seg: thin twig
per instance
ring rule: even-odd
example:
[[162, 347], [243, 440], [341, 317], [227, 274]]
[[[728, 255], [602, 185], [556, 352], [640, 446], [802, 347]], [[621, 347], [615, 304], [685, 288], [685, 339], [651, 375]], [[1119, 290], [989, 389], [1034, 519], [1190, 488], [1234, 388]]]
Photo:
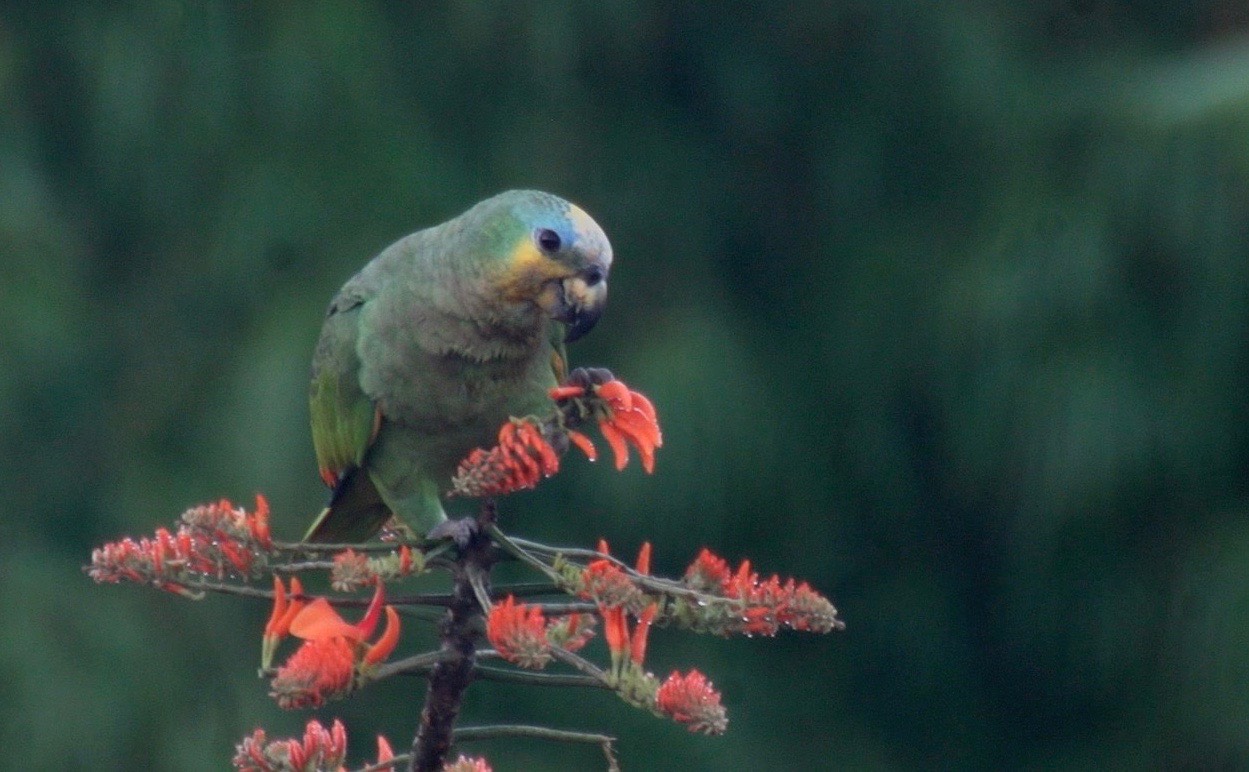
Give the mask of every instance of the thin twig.
[[554, 594], [562, 594], [563, 592], [556, 584], [544, 582], [531, 582], [503, 585], [494, 585], [493, 598], [500, 599], [507, 595], [511, 595], [517, 598]]
[[490, 591], [487, 586], [488, 582], [488, 578], [483, 575], [482, 571], [470, 564], [467, 568], [467, 577], [478, 604], [484, 612], [489, 612], [493, 605], [490, 596]]
[[615, 742], [615, 737], [603, 734], [554, 729], [535, 725], [484, 725], [457, 728], [454, 733], [456, 742], [480, 741], [505, 737], [524, 737], [566, 742], [578, 742], [602, 745]]
[[381, 665], [374, 671], [373, 680], [378, 680], [396, 675], [417, 674], [423, 674], [429, 672], [435, 665], [448, 659], [447, 655], [442, 649], [413, 656]]
[[541, 561], [515, 543], [496, 526], [492, 524], [487, 528], [487, 532], [499, 547], [522, 562], [547, 576], [554, 582], [559, 582], [559, 576], [557, 572], [545, 563]]
[[610, 689], [610, 683], [607, 673], [596, 666], [592, 663], [576, 654], [561, 647], [551, 646], [551, 652], [554, 657], [580, 671], [586, 675], [600, 682]]
[[604, 683], [592, 677], [569, 674], [558, 674], [536, 673], [483, 666], [479, 665], [474, 672], [474, 678], [484, 680], [542, 686], [561, 686], [605, 689], [610, 688]]
[[620, 768], [614, 752], [615, 737], [604, 734], [553, 729], [545, 727], [524, 725], [492, 725], [475, 727], [462, 727], [455, 730], [455, 738], [457, 742], [464, 742], [505, 737], [525, 737], [564, 742], [586, 743], [599, 745], [603, 751], [608, 767], [608, 772], [620, 772]]
[[388, 772], [399, 769], [400, 764], [411, 760], [411, 753], [396, 754], [392, 760], [373, 764], [363, 767], [355, 772], [380, 772], [385, 769]]
[[328, 552], [337, 552], [349, 549], [359, 552], [393, 552], [405, 545], [412, 549], [417, 550], [421, 548], [421, 544], [393, 542], [335, 543], [286, 542], [274, 541], [273, 546], [276, 550], [295, 552], [306, 554], [316, 554]]

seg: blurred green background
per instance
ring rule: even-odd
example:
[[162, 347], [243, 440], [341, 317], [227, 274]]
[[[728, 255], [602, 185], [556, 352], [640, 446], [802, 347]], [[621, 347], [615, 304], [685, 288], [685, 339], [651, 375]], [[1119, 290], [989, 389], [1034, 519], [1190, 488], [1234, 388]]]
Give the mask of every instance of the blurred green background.
[[[0, 741], [10, 768], [207, 770], [227, 767], [234, 743], [259, 724], [280, 735], [299, 731], [307, 715], [279, 712], [254, 674], [264, 607], [229, 597], [194, 604], [144, 588], [92, 585], [80, 571], [94, 545], [124, 534], [147, 534], [194, 502], [268, 494], [280, 535], [296, 536], [322, 500], [306, 424], [306, 370], [327, 298], [389, 241], [507, 187], [538, 186], [582, 203], [612, 236], [617, 256], [609, 315], [572, 353], [577, 363], [609, 366], [658, 404], [667, 440], [653, 477], [575, 462], [539, 490], [504, 502], [504, 525], [533, 538], [582, 545], [603, 535], [623, 554], [652, 539], [658, 571], [679, 572], [700, 547], [811, 581], [834, 599], [849, 626], [841, 635], [722, 640], [657, 630], [649, 663], [658, 672], [697, 665], [723, 689], [732, 722], [725, 738], [696, 737], [602, 695], [476, 685], [465, 708], [468, 721], [527, 721], [618, 732], [626, 769], [1249, 769], [1249, 6], [1233, 0], [1121, 3], [1099, 0], [1017, 2], [595, 3], [209, 3], [157, 1], [116, 4], [9, 2], [0, 9]], [[346, 718], [361, 761], [380, 730], [403, 748], [419, 713], [420, 682], [390, 683], [322, 712]], [[504, 770], [601, 769], [598, 751], [522, 742], [472, 746]]]

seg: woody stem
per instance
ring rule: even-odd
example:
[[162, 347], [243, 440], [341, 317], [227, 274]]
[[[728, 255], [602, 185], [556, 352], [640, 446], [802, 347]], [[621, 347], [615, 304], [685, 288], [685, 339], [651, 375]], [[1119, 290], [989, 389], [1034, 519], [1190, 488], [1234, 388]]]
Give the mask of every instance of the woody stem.
[[471, 682], [475, 663], [475, 640], [480, 635], [482, 608], [478, 599], [478, 591], [489, 593], [491, 567], [494, 561], [489, 538], [479, 533], [463, 548], [451, 567], [454, 584], [447, 610], [439, 628], [442, 645], [437, 663], [430, 669], [428, 677], [429, 686], [421, 716], [421, 722], [413, 741], [409, 771], [414, 772], [435, 772], [441, 770], [452, 745], [455, 724], [459, 714], [464, 693]]

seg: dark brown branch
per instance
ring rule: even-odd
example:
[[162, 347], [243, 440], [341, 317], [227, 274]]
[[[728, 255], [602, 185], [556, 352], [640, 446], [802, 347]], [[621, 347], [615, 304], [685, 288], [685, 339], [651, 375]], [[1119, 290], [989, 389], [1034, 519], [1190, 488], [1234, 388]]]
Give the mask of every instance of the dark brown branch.
[[437, 772], [441, 770], [454, 738], [454, 729], [460, 710], [464, 693], [472, 680], [475, 663], [475, 642], [480, 634], [482, 610], [476, 593], [490, 594], [489, 574], [495, 558], [489, 538], [482, 532], [494, 518], [493, 502], [487, 502], [480, 517], [479, 529], [462, 549], [452, 568], [453, 583], [452, 602], [439, 628], [442, 643], [440, 660], [429, 672], [429, 686], [421, 716], [420, 726], [413, 741], [409, 772]]

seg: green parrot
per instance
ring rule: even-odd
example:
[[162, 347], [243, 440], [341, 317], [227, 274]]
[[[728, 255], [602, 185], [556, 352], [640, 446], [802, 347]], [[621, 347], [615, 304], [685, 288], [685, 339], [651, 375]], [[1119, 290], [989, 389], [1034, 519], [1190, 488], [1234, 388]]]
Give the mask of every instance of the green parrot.
[[549, 193], [519, 189], [502, 193], [479, 203], [456, 218], [409, 235], [385, 249], [344, 285], [330, 303], [313, 359], [310, 389], [311, 429], [321, 476], [333, 490], [328, 504], [310, 528], [304, 540], [322, 542], [358, 542], [372, 537], [393, 513], [423, 537], [447, 521], [442, 502], [459, 462], [474, 448], [494, 445], [499, 427], [510, 417], [550, 411], [549, 390], [566, 376], [565, 344], [587, 334], [604, 311], [612, 246], [598, 224], [579, 207]]

